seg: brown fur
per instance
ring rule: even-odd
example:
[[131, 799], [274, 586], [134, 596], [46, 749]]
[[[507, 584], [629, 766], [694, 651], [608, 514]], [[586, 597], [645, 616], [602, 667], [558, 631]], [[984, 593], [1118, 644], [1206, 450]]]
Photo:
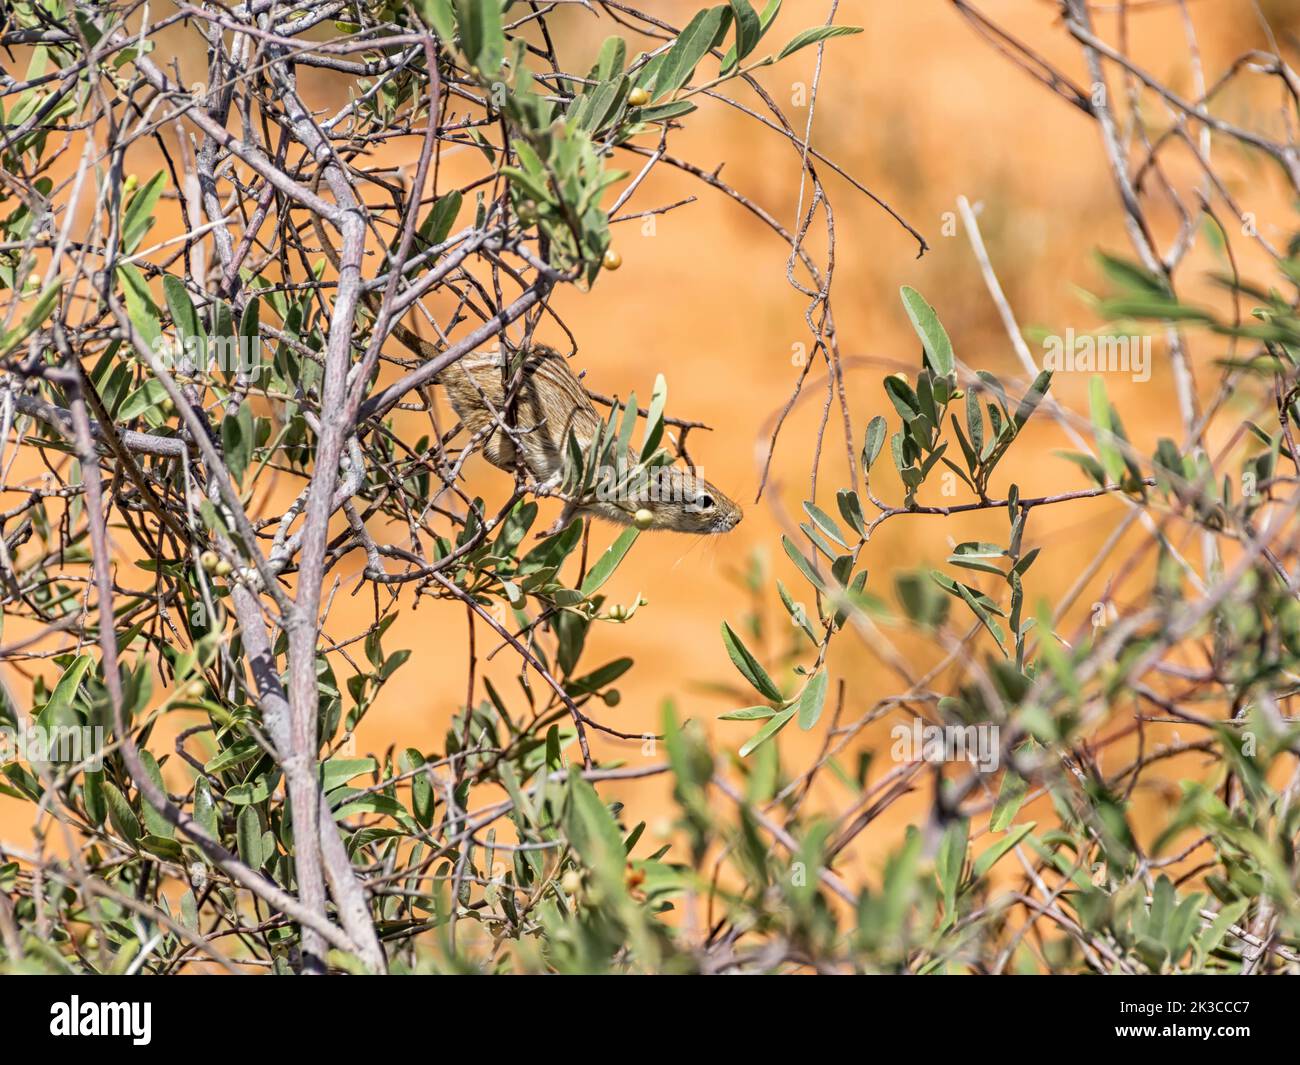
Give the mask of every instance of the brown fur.
[[[604, 423], [566, 360], [551, 348], [536, 343], [528, 352], [522, 381], [517, 391], [513, 422], [505, 421], [502, 361], [500, 353], [477, 352], [469, 354], [439, 373], [438, 382], [446, 388], [451, 405], [490, 463], [512, 473], [516, 470], [516, 446], [502, 426], [513, 425], [512, 435], [521, 442], [523, 465], [539, 484], [556, 483], [562, 474], [568, 434], [572, 432], [584, 455]], [[649, 528], [704, 534], [728, 532], [742, 520], [742, 509], [711, 483], [687, 471], [680, 471], [675, 498], [664, 500], [596, 502], [582, 510], [615, 523], [632, 524], [638, 512], [650, 514]], [[429, 359], [439, 355], [438, 349], [398, 322], [391, 331], [411, 352]], [[340, 262], [318, 219], [312, 218], [325, 255], [337, 269]], [[370, 292], [365, 298], [372, 311], [377, 313], [379, 298]]]
[[[564, 358], [545, 345], [534, 345], [528, 353], [514, 411], [513, 433], [523, 451], [523, 465], [538, 482], [557, 481], [563, 470], [568, 436], [571, 431], [584, 455], [605, 424]], [[437, 380], [446, 388], [451, 404], [470, 434], [481, 441], [480, 449], [490, 463], [513, 473], [516, 467], [516, 445], [504, 428], [504, 398], [502, 358], [498, 353], [472, 353], [442, 372]], [[678, 499], [596, 502], [582, 509], [606, 520], [628, 525], [640, 509], [651, 513], [649, 528], [709, 534], [727, 532], [741, 521], [742, 509], [711, 483], [680, 470]]]

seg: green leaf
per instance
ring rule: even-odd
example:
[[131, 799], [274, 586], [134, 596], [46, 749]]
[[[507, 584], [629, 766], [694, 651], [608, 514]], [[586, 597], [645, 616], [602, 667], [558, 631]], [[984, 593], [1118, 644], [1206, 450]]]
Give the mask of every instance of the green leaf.
[[220, 751], [204, 765], [204, 773], [215, 774], [255, 758], [261, 757], [263, 750], [260, 744], [252, 737], [246, 737], [236, 741]]
[[1131, 261], [1098, 251], [1097, 258], [1105, 274], [1111, 281], [1130, 293], [1135, 293], [1142, 296], [1172, 298], [1172, 293], [1165, 279], [1154, 274], [1145, 268]]
[[63, 287], [62, 275], [59, 275], [41, 292], [27, 315], [20, 324], [0, 337], [0, 357], [5, 356], [32, 333], [42, 325], [51, 312]]
[[243, 861], [253, 869], [260, 869], [265, 857], [262, 852], [262, 830], [259, 816], [255, 807], [246, 805], [239, 813], [236, 824], [238, 853]]
[[186, 890], [181, 897], [180, 904], [180, 923], [186, 928], [193, 932], [198, 931], [199, 927], [199, 916], [196, 898], [192, 890]]
[[1168, 920], [1172, 912], [1175, 895], [1173, 885], [1167, 876], [1161, 875], [1157, 880], [1152, 893], [1152, 899], [1148, 916], [1148, 930], [1151, 935], [1158, 939], [1163, 937]]
[[464, 52], [486, 77], [494, 77], [499, 71], [505, 56], [505, 38], [503, 26], [501, 5], [493, 0], [455, 0], [456, 13]]
[[796, 709], [792, 707], [776, 714], [749, 740], [738, 750], [739, 757], [743, 758], [747, 756], [778, 733], [786, 726], [796, 713]]
[[263, 802], [269, 797], [279, 775], [277, 772], [260, 775], [254, 780], [234, 785], [226, 790], [223, 797], [225, 801], [234, 805], [246, 805]]
[[830, 515], [813, 503], [807, 501], [802, 505], [805, 511], [820, 530], [841, 546], [845, 548], [849, 546], [844, 534]]
[[252, 458], [256, 432], [250, 405], [246, 400], [240, 406], [235, 415], [227, 415], [221, 422], [222, 445], [227, 467], [237, 483], [241, 483]]
[[781, 51], [777, 57], [778, 61], [806, 47], [831, 38], [857, 34], [862, 32], [862, 27], [846, 26], [820, 26], [807, 29], [796, 35]]
[[107, 814], [107, 810], [104, 793], [104, 771], [100, 770], [87, 770], [84, 774], [82, 795], [87, 817], [91, 823], [97, 826], [102, 825]]
[[1217, 949], [1231, 927], [1237, 924], [1251, 904], [1251, 899], [1240, 899], [1224, 906], [1215, 920], [1201, 936], [1197, 945], [1206, 955]]
[[73, 700], [87, 672], [94, 663], [94, 659], [88, 655], [79, 655], [64, 671], [41, 712], [38, 718], [38, 723], [44, 726], [50, 724], [58, 724], [72, 706]]
[[645, 123], [670, 120], [698, 110], [697, 104], [689, 100], [680, 100], [638, 109], [636, 117], [641, 122]]
[[204, 829], [211, 838], [219, 840], [220, 836], [217, 812], [209, 784], [205, 777], [200, 776], [196, 779], [195, 784], [193, 803], [193, 818], [198, 825]]
[[[630, 446], [631, 437], [634, 430], [639, 407], [635, 390], [629, 396], [626, 405], [622, 407], [621, 421], [619, 427], [618, 442], [619, 454], [626, 454]], [[611, 410], [611, 423], [616, 412]]]
[[916, 422], [921, 416], [919, 399], [909, 383], [904, 379], [902, 374], [887, 376], [883, 383], [888, 397], [898, 413], [910, 427], [910, 423]]
[[640, 531], [633, 527], [622, 532], [586, 575], [580, 590], [584, 597], [588, 597], [595, 593], [612, 575], [635, 541]]
[[949, 606], [947, 598], [924, 573], [917, 572], [898, 574], [895, 578], [895, 589], [905, 612], [912, 621], [929, 626], [938, 626], [946, 618]]
[[908, 286], [902, 286], [900, 290], [905, 308], [915, 330], [923, 343], [927, 359], [933, 372], [940, 376], [948, 376], [954, 372], [954, 356], [951, 342], [935, 311], [916, 290]]
[[1031, 566], [1041, 552], [1041, 548], [1034, 548], [1023, 556], [1012, 568], [1011, 573], [1017, 576], [1023, 575]]
[[883, 446], [887, 432], [887, 424], [884, 418], [878, 415], [871, 419], [866, 430], [862, 455], [862, 463], [865, 470], [869, 470], [878, 456]]
[[[439, 245], [447, 238], [458, 215], [462, 201], [462, 194], [458, 189], [438, 198], [417, 231], [416, 239], [413, 243], [413, 251], [417, 253]], [[400, 234], [394, 241], [394, 251], [400, 243]]]
[[455, 22], [450, 0], [416, 0], [416, 5], [420, 15], [426, 24], [430, 26], [444, 43], [450, 43], [455, 37]]
[[617, 115], [629, 89], [628, 80], [620, 74], [585, 92], [569, 110], [570, 119], [581, 129], [594, 133], [605, 128], [608, 122]]
[[[754, 41], [755, 46], [766, 33], [775, 19], [781, 8], [782, 0], [770, 0], [758, 18], [758, 38]], [[724, 55], [721, 68], [722, 73], [729, 73], [737, 63], [736, 46], [734, 43]]]
[[809, 621], [806, 610], [803, 605], [795, 602], [782, 581], [778, 579], [776, 583], [781, 601], [794, 622], [806, 635], [811, 643], [818, 644], [818, 638]]
[[[242, 350], [249, 353], [249, 363], [253, 362], [255, 354], [260, 350], [260, 298], [253, 297], [248, 300], [242, 315], [239, 326], [239, 335], [241, 342]], [[260, 354], [255, 357], [260, 360]]]
[[762, 36], [762, 25], [759, 16], [750, 5], [749, 0], [729, 0], [736, 31], [736, 42], [724, 57], [721, 69], [722, 74], [728, 73], [753, 51]]
[[1000, 616], [1006, 616], [995, 601], [977, 589], [970, 586], [960, 584], [941, 572], [933, 569], [929, 574], [933, 581], [955, 598], [965, 600], [963, 590], [988, 612]]
[[640, 454], [640, 462], [647, 463], [658, 447], [664, 432], [663, 416], [667, 398], [667, 385], [663, 374], [658, 374], [656, 378], [652, 394], [651, 402], [647, 410], [647, 416], [645, 434]]
[[345, 801], [344, 805], [332, 813], [335, 821], [341, 821], [359, 814], [375, 814], [392, 818], [411, 831], [418, 831], [416, 824], [400, 802], [390, 796], [382, 794], [365, 794]]
[[825, 668], [817, 673], [809, 680], [800, 697], [798, 705], [799, 723], [800, 728], [805, 731], [811, 730], [817, 724], [824, 706], [828, 681], [828, 675]]
[[[610, 36], [603, 43], [595, 65], [589, 73], [588, 80], [603, 83], [624, 73], [626, 66], [626, 42], [621, 36]], [[584, 93], [590, 93], [591, 86], [584, 88]]]
[[145, 834], [138, 842], [139, 847], [166, 861], [179, 862], [183, 859], [184, 853], [179, 842], [172, 838], [156, 836], [151, 834]]
[[783, 697], [781, 691], [727, 623], [723, 621], [722, 632], [724, 644], [733, 663], [750, 684], [765, 697], [775, 702], [783, 702]]
[[849, 489], [843, 489], [837, 492], [837, 504], [841, 515], [850, 526], [861, 536], [866, 536], [866, 523], [860, 500], [856, 492]]
[[[428, 772], [417, 772], [411, 778], [412, 812], [421, 826], [427, 829], [432, 825], [435, 803], [433, 787]], [[401, 770], [406, 774], [412, 772], [425, 764], [426, 760], [420, 752], [413, 748], [407, 748], [399, 760]]]
[[1042, 371], [1036, 378], [1023, 397], [1014, 416], [1015, 425], [1018, 431], [1029, 419], [1049, 390], [1052, 377], [1052, 371]]
[[974, 864], [973, 875], [976, 880], [982, 878], [992, 867], [999, 860], [1036, 827], [1036, 822], [1028, 822], [1014, 828], [981, 854]]
[[559, 567], [581, 540], [584, 523], [575, 521], [571, 523], [559, 533], [541, 541], [520, 560], [519, 570], [520, 574], [528, 574], [544, 568]]
[[1089, 455], [1060, 451], [1056, 451], [1058, 456], [1077, 465], [1084, 470], [1093, 481], [1100, 486], [1104, 486], [1108, 483], [1106, 471], [1096, 459]]
[[126, 421], [142, 416], [156, 415], [157, 408], [169, 397], [161, 381], [152, 378], [128, 395], [116, 413], [121, 420]]
[[140, 272], [130, 265], [120, 265], [117, 270], [122, 279], [128, 314], [132, 324], [145, 343], [152, 351], [157, 352], [162, 334], [159, 319], [158, 309], [152, 300], [146, 283]]
[[950, 928], [956, 919], [956, 901], [964, 867], [969, 836], [969, 822], [964, 818], [951, 823], [945, 832], [936, 857], [936, 872], [944, 897], [944, 915], [943, 928]]
[[783, 536], [782, 540], [784, 549], [787, 555], [809, 582], [818, 590], [824, 590], [824, 583], [818, 575], [809, 559], [801, 553], [797, 546], [787, 537]]
[[1000, 577], [1005, 576], [1003, 569], [987, 561], [989, 559], [1003, 559], [1006, 555], [1005, 549], [994, 543], [972, 541], [958, 544], [948, 559], [949, 563], [966, 568], [994, 574]]
[[1176, 961], [1182, 957], [1191, 943], [1200, 922], [1200, 907], [1205, 897], [1200, 893], [1192, 893], [1180, 903], [1172, 916], [1167, 927], [1165, 943], [1169, 950], [1170, 958]]
[[1009, 770], [1003, 776], [989, 826], [991, 831], [1002, 832], [1011, 824], [1024, 801], [1028, 790], [1026, 781], [1013, 771]]
[[107, 801], [109, 819], [115, 830], [130, 844], [135, 844], [140, 838], [142, 834], [140, 823], [126, 798], [114, 783], [106, 780], [103, 785], [104, 796]]
[[[967, 448], [965, 436], [962, 438], [963, 449], [966, 453], [969, 467], [974, 471], [984, 450], [984, 416], [977, 389], [971, 388], [966, 391], [965, 399], [967, 430], [969, 434], [969, 448]], [[954, 414], [952, 422], [960, 434], [960, 427]]]
[[730, 20], [730, 9], [724, 5], [699, 11], [685, 27], [659, 67], [654, 85], [653, 100], [672, 94], [688, 82], [698, 62], [708, 53], [724, 24], [724, 19]]
[[993, 618], [987, 609], [965, 585], [957, 584], [956, 588], [959, 594], [979, 620], [994, 638], [1001, 650], [1006, 654], [1005, 638], [1000, 625]]
[[718, 720], [731, 720], [742, 721], [766, 719], [776, 716], [777, 712], [772, 707], [764, 705], [744, 708], [731, 711], [718, 715]]
[[625, 674], [634, 665], [634, 659], [624, 656], [612, 661], [584, 676], [567, 682], [566, 688], [572, 694], [591, 694], [601, 690]]
[[167, 176], [165, 171], [159, 170], [145, 185], [139, 188], [131, 198], [123, 214], [121, 230], [122, 249], [128, 255], [135, 251], [144, 236], [154, 223], [153, 212], [165, 186]]
[[576, 765], [570, 769], [565, 825], [569, 839], [584, 865], [589, 869], [608, 912], [630, 925], [627, 930], [639, 954], [652, 949], [641, 933], [640, 911], [630, 905], [625, 878], [627, 855], [622, 835], [612, 814], [591, 784], [583, 780]]
[[1116, 445], [1112, 412], [1107, 396], [1103, 379], [1098, 375], [1094, 375], [1090, 382], [1090, 406], [1095, 438], [1101, 466], [1107, 478], [1114, 482], [1121, 481], [1125, 471], [1125, 464], [1121, 453]]
[[380, 668], [378, 676], [381, 681], [385, 681], [410, 658], [412, 652], [408, 650], [397, 650], [388, 655]]
[[1213, 314], [1201, 308], [1179, 303], [1171, 299], [1109, 299], [1101, 302], [1098, 309], [1102, 315], [1109, 319], [1153, 320], [1162, 321], [1189, 321], [1214, 322]]
[[181, 278], [168, 274], [163, 277], [164, 294], [168, 308], [178, 332], [178, 338], [182, 344], [192, 339], [196, 341], [205, 335], [190, 297]]
[[571, 768], [569, 783], [570, 794], [569, 825], [573, 844], [586, 865], [594, 872], [608, 880], [621, 882], [625, 865], [626, 854], [617, 824], [605, 804], [590, 783], [582, 779], [577, 766]]
[[373, 773], [378, 765], [372, 757], [354, 758], [336, 758], [329, 759], [323, 763], [320, 770], [323, 791], [329, 792], [360, 775]]
[[[154, 837], [169, 838], [173, 837], [175, 829], [162, 813], [142, 797], [142, 811], [145, 830]], [[144, 769], [157, 789], [165, 794], [165, 788], [159, 765], [151, 752], [142, 749], [140, 756]]]
[[500, 173], [519, 186], [525, 196], [540, 203], [555, 202], [546, 186], [541, 180], [514, 166], [504, 166], [500, 168]]

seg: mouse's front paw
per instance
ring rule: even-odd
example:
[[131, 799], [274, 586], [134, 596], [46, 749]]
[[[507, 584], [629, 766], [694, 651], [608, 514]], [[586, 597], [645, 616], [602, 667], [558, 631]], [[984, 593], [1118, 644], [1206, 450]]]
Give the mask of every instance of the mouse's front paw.
[[578, 509], [571, 503], [566, 502], [562, 512], [551, 526], [538, 534], [537, 539], [543, 539], [556, 535], [565, 530], [577, 515]]

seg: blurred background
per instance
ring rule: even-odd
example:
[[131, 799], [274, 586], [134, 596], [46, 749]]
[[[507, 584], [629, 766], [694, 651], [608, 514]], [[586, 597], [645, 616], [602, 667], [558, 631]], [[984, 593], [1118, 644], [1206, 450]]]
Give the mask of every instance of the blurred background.
[[[918, 288], [941, 315], [961, 361], [1023, 387], [1027, 383], [986, 288], [955, 206], [959, 195], [974, 203], [992, 264], [1038, 359], [1033, 330], [1084, 332], [1099, 327], [1085, 294], [1105, 290], [1092, 252], [1100, 247], [1133, 258], [1095, 123], [996, 53], [949, 3], [855, 0], [841, 4], [837, 21], [865, 26], [865, 33], [827, 44], [812, 130], [813, 145], [896, 208], [930, 243], [920, 260], [915, 240], [879, 207], [826, 167], [819, 168], [835, 212], [834, 310], [848, 377], [856, 449], [873, 414], [895, 418], [880, 385], [887, 373], [917, 366], [920, 350], [897, 294], [903, 283]], [[613, 602], [649, 601], [628, 625], [596, 625], [583, 663], [588, 670], [627, 654], [637, 662], [618, 684], [622, 700], [592, 712], [627, 733], [657, 732], [664, 700], [707, 725], [720, 749], [735, 751], [755, 726], [716, 721], [717, 714], [749, 704], [718, 634], [726, 619], [771, 663], [791, 645], [791, 624], [776, 598], [774, 576], [798, 583], [779, 546], [806, 497], [825, 391], [824, 374], [815, 367], [778, 443], [766, 494], [755, 501], [774, 417], [790, 395], [811, 341], [803, 316], [807, 301], [785, 278], [790, 248], [742, 207], [690, 177], [661, 166], [626, 207], [637, 212], [696, 196], [697, 202], [656, 217], [652, 230], [638, 219], [614, 227], [622, 269], [602, 274], [590, 292], [563, 291], [553, 303], [578, 339], [575, 366], [597, 392], [647, 397], [658, 372], [668, 378], [670, 414], [713, 426], [691, 436], [690, 453], [706, 475], [746, 507], [745, 521], [725, 538], [643, 535], [606, 590]], [[463, 608], [426, 599], [401, 614], [384, 646], [416, 652], [389, 682], [356, 736], [358, 752], [441, 746], [448, 721], [464, 702], [467, 637]], [[713, 171], [792, 230], [809, 195], [794, 145], [719, 100], [704, 100], [672, 142], [672, 153]], [[1058, 601], [1125, 513], [1121, 502], [1092, 501], [1035, 511], [1024, 546], [1045, 548], [1027, 583], [1027, 599]], [[940, 565], [955, 541], [997, 538], [1006, 528], [1000, 512], [966, 519], [904, 518], [886, 523], [865, 553], [869, 589], [894, 607], [893, 574]], [[1268, 44], [1258, 13], [1264, 13], [1283, 46], [1300, 27], [1300, 5], [1282, 1], [1192, 0], [1186, 4], [1211, 83], [1243, 52]], [[1150, 381], [1111, 374], [1107, 386], [1139, 451], [1150, 454], [1158, 437], [1181, 435], [1165, 345], [1157, 335]], [[1129, 45], [1138, 63], [1188, 97], [1196, 95], [1182, 13], [1175, 3], [1136, 3], [1130, 18]], [[1053, 453], [1072, 444], [1045, 419], [1011, 451], [992, 488], [999, 497], [1014, 480], [1025, 497], [1087, 486], [1080, 471]], [[1215, 157], [1232, 193], [1270, 241], [1284, 247], [1294, 227], [1293, 211], [1268, 166], [1216, 141]], [[1057, 4], [1035, 0], [986, 0], [981, 10], [1085, 87], [1090, 82], [1080, 52], [1059, 22]], [[832, 646], [832, 678], [846, 680], [846, 722], [905, 685], [883, 664], [873, 641], [847, 634]], [[861, 836], [841, 875], [867, 879], [929, 800], [925, 786]], [[816, 52], [812, 48], [757, 75], [797, 128], [804, 127]], [[574, 8], [551, 17], [566, 67], [587, 70], [611, 24]], [[1245, 77], [1220, 97], [1218, 113], [1267, 130], [1280, 121], [1277, 85]], [[333, 635], [360, 632], [372, 619], [372, 601], [347, 595], [365, 560], [346, 559], [325, 631]], [[848, 479], [838, 415], [833, 415], [818, 479], [818, 500], [829, 509]], [[649, 779], [609, 788], [654, 829], [667, 784]], [[772, 37], [783, 40], [826, 19], [825, 0], [786, 0]], [[799, 770], [818, 754], [829, 714], [812, 734], [788, 729], [779, 738], [783, 762]], [[495, 507], [509, 492], [509, 477], [476, 459], [467, 468], [471, 486]], [[1128, 556], [1121, 544], [1063, 627], [1077, 627]], [[596, 735], [593, 752], [603, 759], [661, 760], [662, 752]], [[1087, 375], [1059, 375], [1052, 389], [1058, 401], [1087, 417]], [[1197, 339], [1191, 344], [1203, 399], [1217, 383], [1215, 344]], [[937, 660], [940, 651], [903, 629], [884, 633], [915, 664]], [[518, 692], [514, 661], [506, 650], [483, 667], [507, 698]], [[1166, 177], [1186, 191], [1201, 179], [1190, 155], [1174, 151], [1167, 159]], [[1179, 218], [1158, 194], [1147, 205], [1161, 242], [1171, 239]], [[864, 731], [856, 743], [887, 762], [888, 727], [907, 714]], [[1174, 797], [1158, 789], [1134, 795], [1137, 824], [1157, 812]], [[1249, 240], [1233, 241], [1245, 276], [1270, 277]], [[898, 503], [902, 493], [886, 456], [873, 484], [881, 498]], [[1200, 238], [1185, 277], [1198, 277], [1222, 264]], [[681, 26], [699, 4], [656, 0], [654, 13]], [[844, 785], [824, 773], [813, 798], [846, 805]], [[1113, 40], [1113, 4], [1095, 15], [1097, 33]], [[29, 689], [25, 678], [5, 664], [5, 678], [17, 695]], [[593, 554], [617, 534], [599, 525], [592, 532]], [[0, 798], [0, 830], [23, 830]], [[755, 95], [732, 82], [724, 90], [748, 107]], [[819, 218], [808, 247], [824, 257]], [[320, 103], [339, 83], [310, 84]], [[1173, 762], [1170, 775], [1189, 775], [1195, 764]], [[496, 645], [480, 625], [479, 655]], [[203, 56], [180, 54], [200, 75]], [[412, 440], [428, 427], [411, 414]], [[617, 164], [635, 172], [641, 161], [630, 156]], [[1199, 564], [1195, 541], [1179, 544]], [[758, 599], [746, 582], [761, 577]], [[1206, 284], [1205, 300], [1224, 299]]]

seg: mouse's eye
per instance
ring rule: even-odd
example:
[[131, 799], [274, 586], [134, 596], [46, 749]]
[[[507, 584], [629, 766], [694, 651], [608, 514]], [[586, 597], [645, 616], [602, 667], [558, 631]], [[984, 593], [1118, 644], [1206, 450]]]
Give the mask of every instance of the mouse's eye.
[[698, 507], [703, 510], [712, 510], [716, 501], [709, 495], [703, 493], [697, 496], [696, 501]]

